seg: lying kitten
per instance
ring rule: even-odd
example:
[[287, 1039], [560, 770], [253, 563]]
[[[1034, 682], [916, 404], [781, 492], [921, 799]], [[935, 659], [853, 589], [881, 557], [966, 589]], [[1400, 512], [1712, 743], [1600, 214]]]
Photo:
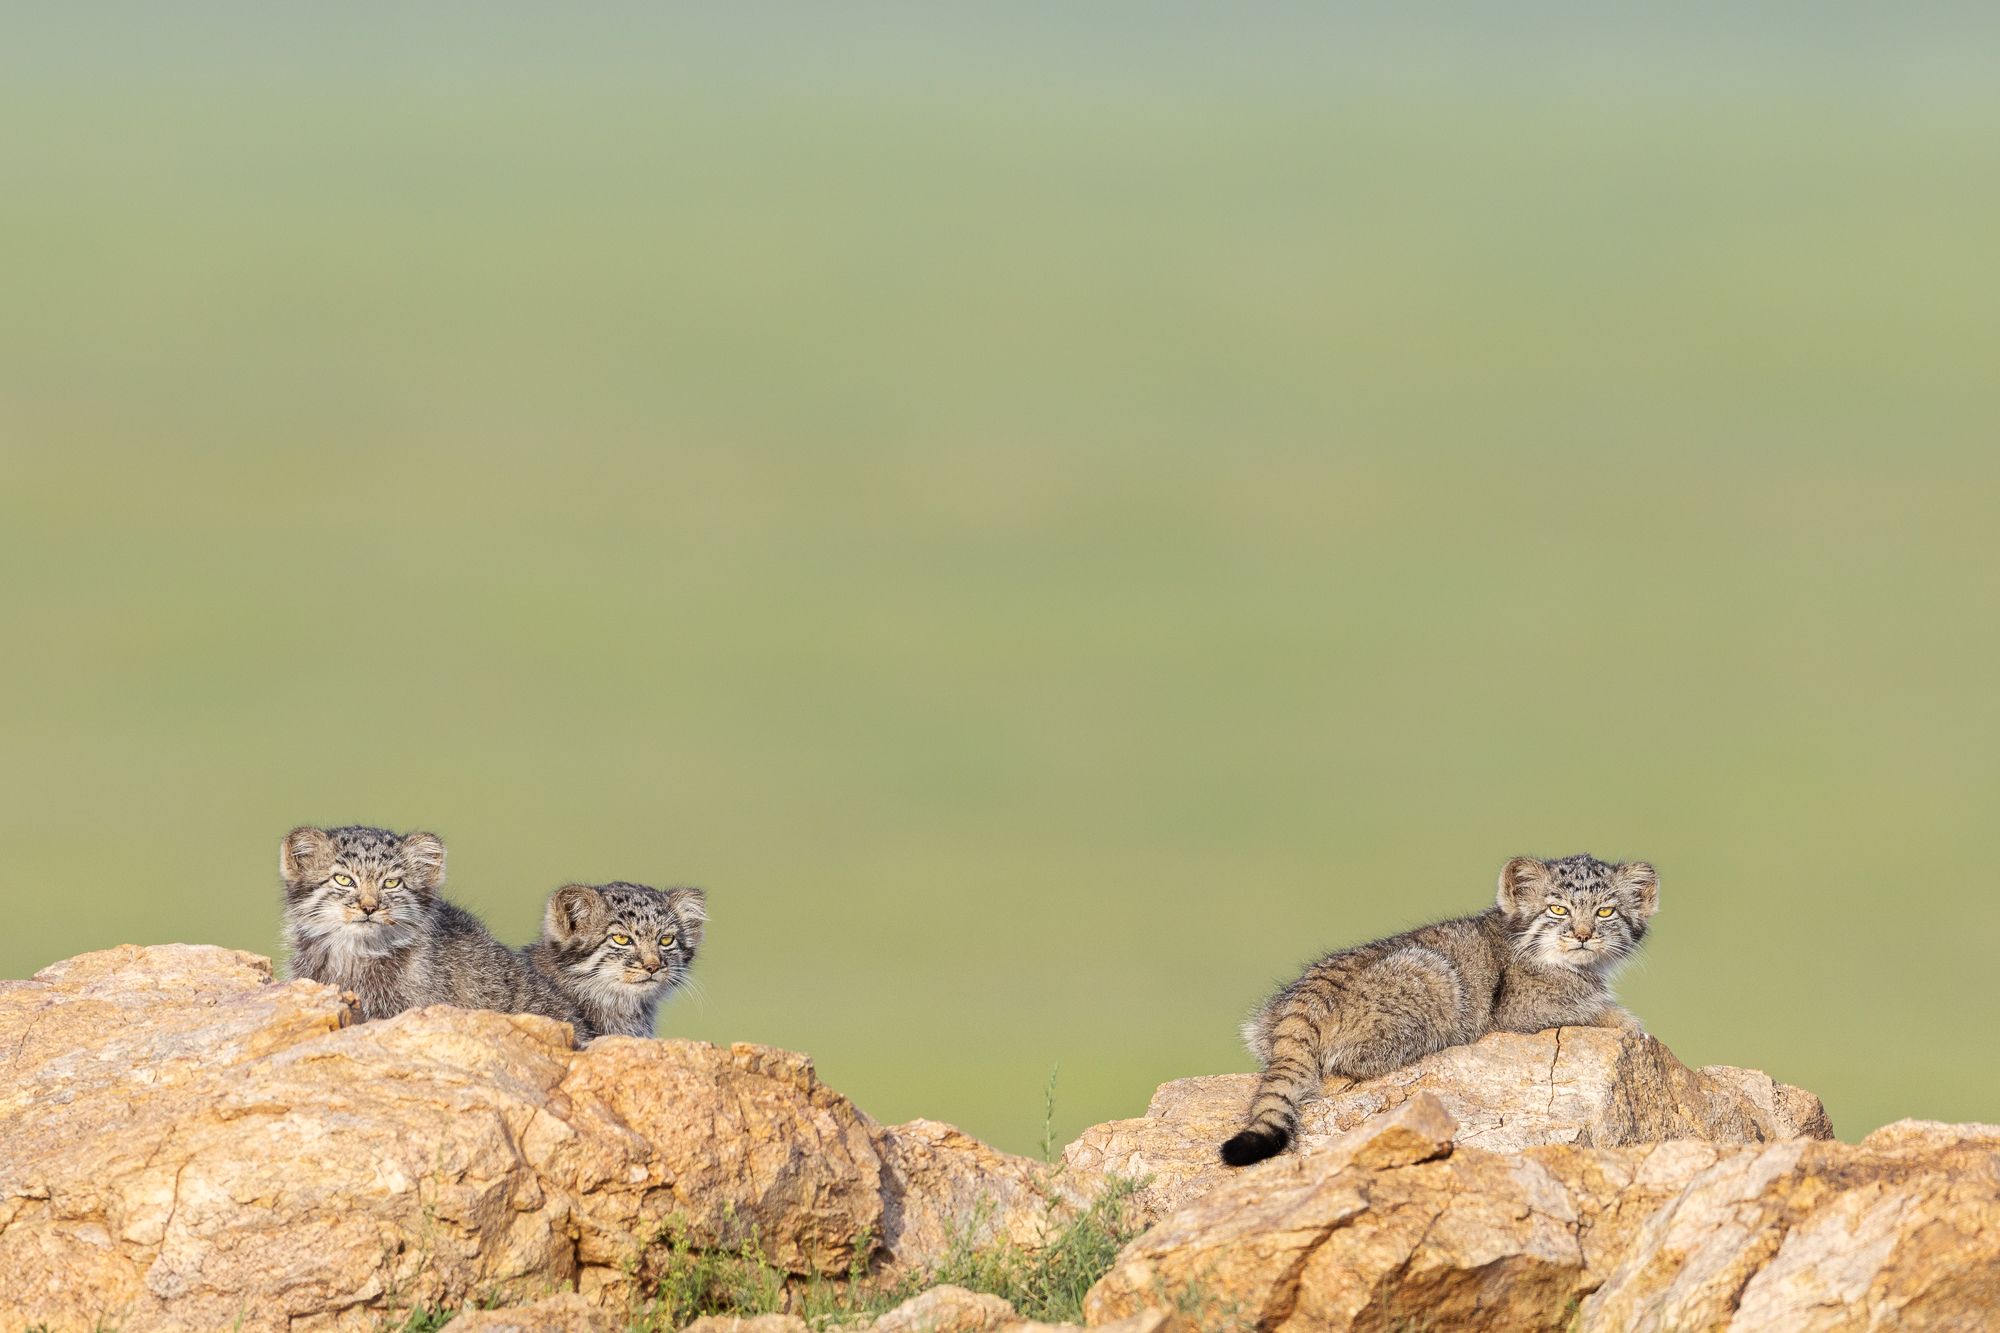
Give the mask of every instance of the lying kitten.
[[533, 970], [556, 985], [580, 1012], [579, 1040], [605, 1034], [652, 1036], [656, 1010], [669, 993], [684, 983], [703, 935], [706, 896], [700, 888], [676, 887], [664, 892], [632, 883], [616, 882], [599, 886], [572, 884], [556, 890], [547, 902], [542, 939], [521, 951]]
[[291, 976], [332, 984], [356, 995], [364, 1021], [431, 1004], [538, 1014], [577, 1024], [576, 1005], [490, 933], [475, 915], [437, 895], [444, 878], [445, 847], [437, 835], [420, 832], [402, 836], [377, 828], [351, 826], [327, 830], [303, 826], [286, 835], [280, 850], [286, 898], [285, 932]]
[[1502, 869], [1494, 908], [1326, 955], [1264, 1004], [1242, 1031], [1263, 1072], [1245, 1127], [1220, 1148], [1224, 1162], [1240, 1167], [1283, 1151], [1296, 1131], [1300, 1103], [1328, 1076], [1379, 1077], [1434, 1051], [1497, 1031], [1531, 1032], [1565, 1024], [1639, 1028], [1636, 1020], [1613, 1001], [1608, 975], [1635, 952], [1659, 903], [1657, 874], [1644, 862], [1609, 865], [1582, 854], [1550, 862], [1517, 856]]

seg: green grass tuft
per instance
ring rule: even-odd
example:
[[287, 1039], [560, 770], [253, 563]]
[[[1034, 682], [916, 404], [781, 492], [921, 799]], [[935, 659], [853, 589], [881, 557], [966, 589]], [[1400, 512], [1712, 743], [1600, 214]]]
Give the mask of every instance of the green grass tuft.
[[1139, 1183], [1114, 1177], [1102, 1194], [1063, 1228], [1049, 1245], [1032, 1252], [1007, 1244], [981, 1247], [955, 1246], [915, 1290], [948, 1283], [1005, 1297], [1025, 1319], [1053, 1322], [1080, 1322], [1085, 1293], [1110, 1267], [1120, 1249], [1138, 1233], [1131, 1202]]
[[706, 1250], [694, 1246], [681, 1219], [669, 1220], [663, 1233], [664, 1251], [653, 1256], [660, 1269], [652, 1298], [637, 1310], [633, 1329], [638, 1333], [677, 1328], [707, 1314], [752, 1315], [779, 1312], [786, 1308], [786, 1274], [769, 1261], [754, 1231], [730, 1250]]
[[[694, 1244], [683, 1221], [671, 1221], [661, 1233], [662, 1248], [647, 1257], [656, 1271], [649, 1296], [634, 1305], [629, 1333], [664, 1333], [706, 1315], [749, 1316], [786, 1311], [817, 1327], [872, 1318], [935, 1286], [949, 1284], [1006, 1298], [1023, 1318], [1051, 1322], [1080, 1322], [1084, 1296], [1138, 1230], [1131, 1204], [1139, 1183], [1115, 1178], [1094, 1201], [1062, 1226], [1048, 1245], [1032, 1251], [1007, 1242], [979, 1243], [971, 1238], [979, 1219], [971, 1219], [938, 1264], [887, 1283], [871, 1282], [866, 1257], [873, 1248], [865, 1238], [856, 1248], [856, 1259], [843, 1279], [794, 1279], [771, 1260], [754, 1233], [730, 1249], [703, 1249]], [[420, 1333], [431, 1326], [411, 1325], [406, 1333]]]

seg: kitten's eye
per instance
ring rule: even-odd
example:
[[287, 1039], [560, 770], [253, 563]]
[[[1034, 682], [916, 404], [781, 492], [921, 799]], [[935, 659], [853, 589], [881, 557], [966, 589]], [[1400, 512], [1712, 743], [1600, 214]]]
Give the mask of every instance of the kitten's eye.
[[1570, 910], [1568, 907], [1560, 904], [1551, 904], [1548, 909], [1552, 915], [1559, 917], [1567, 916]]
[[612, 934], [609, 937], [611, 943], [620, 946], [626, 946], [630, 944], [631, 940], [629, 936], [622, 934]]
[[333, 878], [335, 883], [343, 887], [353, 887], [355, 883], [353, 878], [345, 874], [336, 874]]
[[400, 887], [403, 881], [400, 877], [393, 877], [383, 881], [381, 886], [385, 889], [395, 889]]
[[675, 933], [668, 933], [661, 936], [659, 942], [661, 948], [668, 948], [673, 945], [677, 937]]
[[1610, 906], [1599, 907], [1596, 913], [1599, 918], [1608, 918], [1614, 915], [1614, 908]]

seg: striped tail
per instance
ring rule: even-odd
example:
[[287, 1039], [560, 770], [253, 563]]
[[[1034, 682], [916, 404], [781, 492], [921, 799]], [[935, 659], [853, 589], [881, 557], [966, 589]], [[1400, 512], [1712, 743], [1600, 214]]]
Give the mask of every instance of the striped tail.
[[1317, 1058], [1304, 1034], [1284, 1029], [1306, 1028], [1305, 1024], [1296, 1020], [1275, 1025], [1279, 1030], [1273, 1033], [1271, 1054], [1250, 1107], [1246, 1128], [1221, 1145], [1221, 1157], [1228, 1166], [1243, 1166], [1269, 1158], [1284, 1150], [1292, 1141], [1297, 1126], [1301, 1101], [1318, 1089], [1321, 1080]]

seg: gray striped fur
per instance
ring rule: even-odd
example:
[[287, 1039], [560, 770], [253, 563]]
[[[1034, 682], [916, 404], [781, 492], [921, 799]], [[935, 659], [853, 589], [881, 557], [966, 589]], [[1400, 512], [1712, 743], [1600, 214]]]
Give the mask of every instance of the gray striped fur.
[[1448, 920], [1326, 955], [1263, 1004], [1242, 1031], [1263, 1072], [1242, 1130], [1221, 1147], [1230, 1165], [1243, 1165], [1280, 1153], [1295, 1136], [1301, 1103], [1329, 1077], [1364, 1079], [1382, 1076], [1435, 1051], [1497, 1031], [1531, 1032], [1562, 1025], [1638, 1026], [1636, 1020], [1614, 1002], [1609, 976], [1635, 952], [1658, 905], [1658, 874], [1646, 862], [1608, 864], [1582, 854], [1552, 861], [1517, 856], [1502, 869], [1494, 906], [1474, 916]]

